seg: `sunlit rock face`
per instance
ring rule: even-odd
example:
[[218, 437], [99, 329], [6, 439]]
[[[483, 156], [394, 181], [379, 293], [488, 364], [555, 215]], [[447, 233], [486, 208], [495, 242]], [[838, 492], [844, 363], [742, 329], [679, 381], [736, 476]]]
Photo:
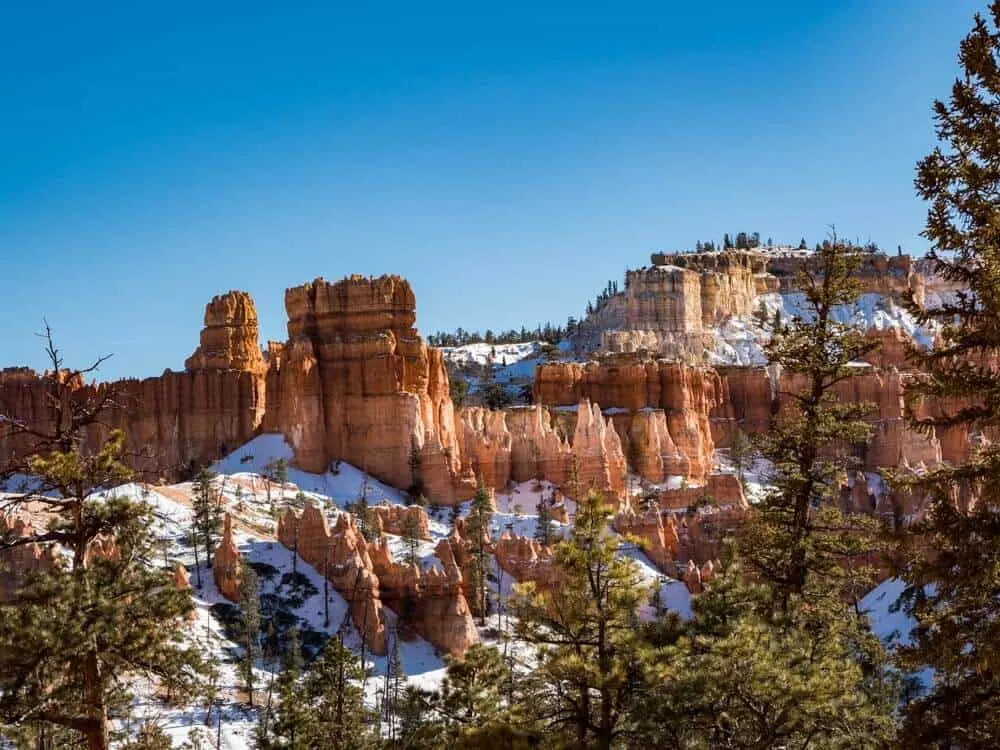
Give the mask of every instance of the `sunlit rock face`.
[[713, 469], [715, 444], [712, 435], [711, 412], [718, 406], [722, 391], [722, 381], [713, 369], [662, 361], [644, 361], [634, 357], [621, 356], [585, 363], [553, 363], [539, 366], [536, 372], [535, 401], [558, 408], [585, 400], [602, 408], [615, 428], [631, 469], [650, 481], [659, 482], [669, 475], [681, 475], [701, 483]]
[[284, 433], [295, 450], [296, 464], [308, 471], [323, 472], [333, 459], [342, 459], [397, 487], [409, 487], [419, 478], [430, 498], [445, 505], [472, 496], [474, 478], [462, 474], [453, 407], [441, 352], [428, 347], [415, 330], [415, 300], [410, 284], [396, 275], [373, 278], [354, 276], [335, 283], [320, 279], [286, 291], [285, 304], [288, 317], [288, 342], [270, 347], [265, 430]]

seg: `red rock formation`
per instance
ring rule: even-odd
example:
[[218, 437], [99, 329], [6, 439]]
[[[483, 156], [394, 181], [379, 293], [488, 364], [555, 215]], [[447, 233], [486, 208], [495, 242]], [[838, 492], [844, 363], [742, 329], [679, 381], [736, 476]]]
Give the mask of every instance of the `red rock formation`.
[[[264, 430], [284, 433], [295, 450], [296, 464], [308, 471], [322, 472], [334, 458], [346, 460], [396, 487], [408, 487], [419, 479], [433, 501], [447, 505], [472, 496], [475, 479], [463, 474], [448, 381], [440, 351], [428, 347], [414, 329], [415, 300], [408, 282], [394, 275], [374, 279], [354, 276], [332, 284], [321, 279], [286, 291], [285, 304], [289, 316], [287, 345], [272, 348], [267, 379], [268, 406]], [[410, 457], [415, 453], [419, 459], [419, 478], [412, 475]]]
[[233, 537], [232, 526], [232, 517], [228, 512], [225, 516], [223, 533], [219, 544], [213, 555], [212, 565], [215, 582], [220, 592], [231, 601], [238, 601], [240, 592], [241, 566], [242, 559]]
[[472, 645], [478, 642], [478, 634], [465, 595], [462, 574], [449, 545], [438, 545], [443, 554], [441, 558], [443, 569], [435, 567], [423, 573], [415, 563], [405, 564], [394, 562], [387, 540], [383, 538], [369, 546], [374, 570], [380, 579], [382, 600], [397, 612], [404, 621], [426, 640], [438, 648], [454, 656], [461, 656]]
[[[73, 398], [82, 402], [97, 403], [112, 389], [117, 395], [101, 422], [87, 433], [84, 451], [93, 451], [106, 437], [109, 429], [122, 428], [126, 434], [126, 449], [131, 465], [140, 472], [171, 477], [191, 462], [210, 463], [253, 437], [263, 417], [265, 392], [261, 358], [256, 339], [256, 314], [249, 296], [232, 292], [212, 300], [206, 311], [206, 328], [202, 334], [202, 345], [188, 361], [188, 372], [165, 372], [161, 377], [88, 385], [80, 379], [70, 384]], [[0, 371], [0, 414], [31, 424], [46, 427], [52, 423], [48, 397], [53, 390], [53, 377], [22, 368]], [[0, 464], [31, 452], [36, 441], [25, 434], [15, 434], [8, 426], [0, 426]]]
[[539, 591], [550, 591], [555, 589], [559, 580], [559, 574], [554, 562], [553, 550], [532, 539], [512, 535], [509, 530], [505, 530], [497, 541], [494, 551], [497, 561], [501, 568], [519, 582], [533, 581]]
[[190, 574], [184, 566], [176, 562], [172, 576], [172, 580], [175, 588], [181, 591], [190, 590], [191, 586], [190, 581]]
[[[18, 590], [23, 586], [26, 576], [32, 573], [43, 573], [52, 570], [58, 563], [58, 557], [54, 545], [42, 545], [32, 542], [0, 551], [0, 604], [8, 603], [16, 599]], [[36, 531], [31, 522], [18, 515], [0, 513], [0, 538], [23, 539], [34, 536]]]
[[714, 445], [711, 432], [710, 412], [718, 402], [722, 384], [714, 370], [674, 363], [619, 357], [581, 364], [573, 363], [542, 364], [536, 369], [535, 401], [552, 406], [565, 406], [586, 399], [609, 410], [625, 410], [614, 416], [614, 423], [635, 469], [650, 481], [662, 481], [665, 474], [682, 473], [695, 481], [702, 480], [714, 465]]
[[260, 349], [257, 314], [253, 300], [248, 293], [240, 291], [230, 291], [212, 299], [206, 306], [203, 329], [201, 334], [199, 347], [185, 363], [185, 370], [236, 370], [263, 373], [266, 366]]
[[655, 507], [651, 508], [644, 513], [637, 513], [627, 501], [612, 520], [613, 527], [619, 534], [637, 537], [645, 554], [658, 569], [670, 575], [676, 575], [676, 563], [680, 549], [680, 539], [676, 522], [673, 514], [669, 514], [665, 523], [659, 509]]
[[429, 539], [429, 520], [427, 514], [422, 507], [415, 505], [409, 506], [393, 505], [386, 502], [370, 507], [379, 521], [379, 533], [386, 533], [400, 536], [405, 534], [408, 526], [412, 528], [420, 539]]
[[735, 475], [729, 474], [712, 474], [707, 477], [705, 484], [701, 485], [689, 485], [674, 489], [663, 490], [660, 495], [660, 506], [665, 509], [674, 510], [683, 510], [705, 499], [709, 500], [712, 506], [725, 507], [744, 508], [748, 506], [741, 484]]
[[609, 502], [616, 504], [623, 493], [625, 485], [625, 459], [621, 441], [610, 420], [603, 416], [598, 405], [583, 401], [576, 408], [554, 414], [542, 406], [522, 407], [500, 411], [491, 411], [476, 407], [461, 410], [459, 423], [466, 471], [482, 477], [487, 485], [497, 487], [533, 479], [546, 479], [558, 485], [567, 482], [571, 462], [575, 457], [581, 492], [592, 486], [604, 494]]
[[367, 550], [367, 545], [350, 514], [340, 513], [332, 533], [323, 514], [315, 505], [306, 505], [300, 517], [289, 507], [279, 519], [277, 535], [280, 542], [329, 579], [333, 586], [346, 600], [350, 608], [352, 620], [370, 650], [375, 654], [384, 655], [386, 651], [386, 629], [379, 591], [380, 583]]

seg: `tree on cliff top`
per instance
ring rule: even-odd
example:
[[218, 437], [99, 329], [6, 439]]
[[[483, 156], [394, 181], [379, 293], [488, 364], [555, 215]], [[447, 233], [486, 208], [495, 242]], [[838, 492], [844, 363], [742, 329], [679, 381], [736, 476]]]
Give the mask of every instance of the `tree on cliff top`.
[[49, 418], [32, 425], [7, 415], [1, 420], [4, 436], [23, 436], [32, 440], [34, 445], [15, 467], [39, 478], [43, 487], [58, 493], [53, 496], [16, 496], [3, 501], [0, 512], [17, 512], [27, 501], [46, 510], [46, 528], [24, 537], [0, 538], [0, 552], [28, 544], [56, 545], [67, 554], [56, 557], [50, 570], [29, 575], [16, 596], [16, 606], [0, 608], [0, 724], [54, 726], [76, 731], [90, 750], [106, 750], [111, 740], [111, 715], [127, 714], [130, 703], [126, 688], [130, 678], [146, 677], [165, 686], [171, 696], [179, 698], [192, 692], [207, 669], [195, 651], [182, 645], [181, 623], [194, 607], [188, 593], [174, 587], [169, 572], [155, 569], [151, 508], [113, 496], [91, 497], [100, 488], [116, 487], [131, 477], [123, 463], [124, 435], [116, 430], [95, 451], [84, 453], [83, 445], [88, 431], [99, 423], [118, 396], [113, 386], [96, 389], [79, 389], [83, 374], [96, 370], [104, 358], [85, 370], [66, 372], [48, 327], [44, 335], [52, 370], [44, 376]]
[[[940, 145], [918, 164], [916, 187], [920, 196], [930, 203], [924, 235], [933, 245], [928, 255], [936, 273], [966, 290], [927, 309], [911, 298], [909, 307], [922, 324], [938, 324], [941, 338], [935, 350], [912, 354], [926, 375], [907, 389], [908, 415], [918, 430], [959, 427], [988, 438], [973, 446], [966, 461], [957, 466], [941, 465], [907, 488], [930, 494], [933, 503], [928, 519], [912, 531], [935, 554], [911, 557], [903, 573], [910, 585], [903, 600], [918, 623], [911, 645], [901, 649], [903, 665], [915, 670], [930, 665], [936, 674], [931, 692], [909, 705], [904, 728], [905, 745], [935, 748], [983, 748], [1000, 746], [1000, 566], [1000, 445], [995, 440], [1000, 422], [1000, 137], [1000, 2], [992, 2], [987, 18], [977, 14], [973, 29], [960, 45], [961, 77], [953, 84], [949, 102], [934, 101], [934, 117]], [[926, 417], [919, 406], [929, 398], [940, 410]]]

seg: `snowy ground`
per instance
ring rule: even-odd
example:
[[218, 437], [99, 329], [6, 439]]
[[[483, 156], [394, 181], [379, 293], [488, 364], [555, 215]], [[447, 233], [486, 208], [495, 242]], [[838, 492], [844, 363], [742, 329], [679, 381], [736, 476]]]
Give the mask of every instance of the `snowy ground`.
[[[922, 328], [910, 314], [891, 298], [873, 293], [868, 293], [861, 296], [853, 306], [835, 308], [834, 317], [837, 322], [854, 324], [865, 330], [873, 329], [882, 330], [897, 329], [908, 335], [921, 347], [930, 347], [934, 338], [933, 331]], [[710, 358], [712, 364], [761, 365], [767, 364], [762, 348], [769, 338], [769, 331], [755, 315], [742, 318], [734, 317], [715, 329], [716, 347]], [[810, 312], [803, 292], [763, 294], [758, 298], [759, 312], [769, 324], [777, 315], [787, 323], [797, 318], [806, 321], [810, 321]]]
[[[216, 486], [234, 519], [234, 537], [243, 557], [256, 568], [260, 579], [265, 623], [268, 603], [299, 628], [304, 646], [317, 650], [344, 622], [348, 603], [330, 586], [324, 600], [322, 575], [300, 559], [293, 568], [292, 553], [275, 540], [276, 519], [285, 502], [314, 502], [324, 509], [331, 522], [364, 493], [370, 503], [403, 503], [405, 495], [343, 462], [322, 475], [288, 468], [288, 483], [282, 486], [263, 476], [276, 459], [292, 460], [292, 451], [281, 435], [261, 435], [215, 464]], [[213, 708], [203, 705], [169, 707], [155, 697], [154, 685], [136, 685], [135, 715], [123, 729], [133, 729], [142, 721], [154, 721], [166, 730], [177, 747], [196, 733], [213, 746], [218, 732], [221, 747], [240, 750], [250, 747], [258, 711], [248, 708], [237, 666], [241, 650], [227, 635], [226, 618], [236, 611], [218, 590], [200, 547], [197, 565], [190, 540], [192, 483], [187, 482], [164, 486], [129, 483], [94, 497], [125, 496], [153, 507], [158, 558], [152, 563], [171, 570], [178, 562], [190, 571], [196, 618], [186, 626], [187, 635], [217, 665], [219, 701]], [[496, 538], [506, 530], [530, 538], [536, 533], [538, 500], [553, 495], [553, 484], [531, 480], [498, 491], [491, 533]], [[502, 649], [513, 649], [516, 662], [529, 665], [535, 656], [511, 638], [515, 624], [504, 608], [516, 582], [496, 567], [489, 581], [492, 614], [480, 631], [481, 640]], [[401, 654], [408, 682], [426, 689], [437, 689], [445, 673], [445, 661], [432, 645], [417, 637], [401, 643]], [[645, 583], [661, 582], [663, 606], [690, 617], [690, 596], [682, 583], [663, 577], [636, 547], [622, 538], [618, 553], [636, 562], [638, 575]], [[424, 569], [441, 564], [434, 553], [436, 543], [451, 532], [448, 509], [429, 509], [431, 539], [421, 542], [416, 552]], [[376, 705], [386, 659], [368, 654], [365, 693], [369, 704]], [[262, 658], [255, 668], [258, 706], [264, 699], [278, 666]], [[396, 560], [404, 556], [405, 544], [399, 537], [388, 537]], [[356, 653], [360, 651], [360, 640], [352, 625], [346, 642]], [[553, 522], [555, 534], [566, 534], [570, 526]], [[386, 608], [387, 625], [391, 628], [396, 616]], [[570, 515], [576, 510], [572, 500], [565, 499]], [[457, 510], [463, 516], [469, 513], [469, 502]], [[653, 616], [647, 606], [642, 616]]]

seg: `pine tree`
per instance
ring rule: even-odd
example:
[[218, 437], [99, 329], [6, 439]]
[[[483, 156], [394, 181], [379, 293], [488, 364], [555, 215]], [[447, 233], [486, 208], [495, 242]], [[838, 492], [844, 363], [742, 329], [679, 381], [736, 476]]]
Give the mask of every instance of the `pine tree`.
[[889, 747], [893, 732], [893, 702], [872, 697], [865, 664], [858, 659], [858, 650], [868, 648], [851, 626], [835, 618], [833, 626], [820, 630], [812, 628], [812, 617], [773, 618], [769, 586], [747, 583], [738, 561], [730, 559], [722, 572], [702, 594], [692, 600], [694, 618], [684, 625], [682, 637], [676, 640], [668, 628], [664, 644], [649, 656], [652, 666], [634, 716], [638, 723], [635, 746], [744, 750], [803, 747], [830, 750]]
[[729, 452], [732, 463], [735, 470], [738, 481], [743, 483], [746, 470], [752, 465], [754, 457], [754, 447], [751, 441], [746, 434], [741, 429], [737, 429], [732, 441]]
[[278, 707], [276, 711], [274, 720], [269, 727], [265, 726], [257, 739], [258, 750], [268, 750], [272, 748], [282, 748], [282, 750], [310, 750], [315, 746], [310, 744], [312, 723], [313, 718], [307, 697], [300, 681], [303, 663], [297, 627], [291, 627], [288, 632], [286, 647], [281, 672], [277, 680]]
[[[53, 495], [30, 499], [45, 506], [48, 514], [45, 530], [22, 538], [0, 538], [0, 552], [27, 544], [59, 545], [64, 551], [50, 571], [28, 575], [12, 606], [0, 606], [0, 724], [31, 725], [44, 737], [74, 733], [91, 750], [104, 750], [110, 745], [111, 715], [127, 716], [131, 705], [124, 687], [140, 676], [169, 687], [178, 700], [196, 691], [207, 668], [194, 650], [184, 645], [182, 624], [194, 607], [189, 595], [173, 587], [168, 573], [152, 565], [156, 552], [151, 508], [115, 496], [91, 497], [100, 488], [114, 488], [131, 476], [122, 462], [125, 434], [115, 430], [94, 452], [82, 452], [86, 431], [106, 417], [106, 410], [120, 395], [113, 386], [87, 391], [75, 389], [85, 375], [97, 369], [105, 357], [85, 370], [67, 371], [46, 327], [47, 351], [52, 367], [44, 379], [50, 418], [35, 425], [0, 414], [0, 442], [19, 435], [29, 448], [0, 469], [0, 475], [12, 471], [34, 474]], [[27, 496], [8, 496], [0, 500], [0, 512], [17, 512]]]
[[415, 513], [407, 513], [405, 518], [401, 536], [406, 546], [406, 561], [410, 564], [416, 564], [419, 559], [418, 553], [420, 542], [420, 526], [418, 518]]
[[434, 734], [442, 747], [490, 747], [499, 730], [509, 725], [511, 718], [506, 711], [502, 691], [510, 679], [510, 671], [500, 652], [494, 647], [475, 644], [460, 658], [446, 657], [447, 666], [445, 678], [442, 682], [440, 693], [429, 697], [424, 708], [424, 714], [434, 714], [436, 726]]
[[368, 711], [364, 706], [362, 690], [359, 683], [363, 676], [362, 668], [357, 658], [344, 646], [342, 633], [327, 642], [318, 659], [314, 662], [305, 679], [305, 692], [310, 708], [311, 721], [309, 727], [310, 747], [322, 748], [329, 747], [338, 750], [363, 750], [376, 746], [377, 741], [368, 729]]
[[240, 623], [240, 645], [243, 651], [239, 667], [248, 696], [249, 705], [254, 706], [254, 666], [260, 654], [260, 631], [261, 625], [260, 602], [258, 590], [259, 582], [257, 574], [253, 567], [244, 562], [241, 568], [239, 593]]
[[552, 500], [541, 494], [537, 507], [537, 519], [534, 537], [540, 544], [547, 546], [551, 544], [552, 538], [552, 520], [550, 506]]
[[[819, 274], [800, 274], [799, 284], [805, 296], [805, 312], [775, 330], [765, 348], [768, 359], [786, 378], [800, 387], [782, 394], [781, 406], [768, 431], [757, 440], [761, 455], [773, 464], [770, 484], [745, 531], [744, 555], [752, 570], [771, 585], [776, 605], [787, 612], [792, 597], [809, 594], [842, 596], [844, 587], [854, 587], [854, 596], [865, 571], [856, 569], [852, 562], [874, 547], [874, 523], [858, 515], [846, 516], [839, 508], [840, 488], [848, 469], [856, 467], [855, 449], [870, 440], [870, 427], [864, 420], [872, 405], [839, 401], [836, 388], [860, 373], [854, 364], [877, 346], [857, 327], [837, 321], [837, 309], [854, 305], [860, 290], [854, 277], [861, 261], [856, 249], [834, 238], [819, 250]], [[844, 581], [845, 571], [859, 581]]]
[[407, 504], [411, 504], [426, 505], [425, 486], [422, 474], [422, 460], [416, 440], [411, 441], [411, 448], [409, 458], [409, 465], [411, 476], [411, 483], [407, 490]]
[[525, 704], [545, 733], [560, 738], [554, 746], [611, 748], [629, 729], [631, 709], [641, 690], [645, 648], [639, 635], [637, 608], [649, 595], [640, 583], [634, 561], [616, 556], [617, 538], [607, 530], [607, 512], [598, 492], [591, 492], [578, 502], [571, 537], [557, 546], [554, 559], [559, 571], [559, 586], [539, 593], [531, 582], [521, 586], [513, 603], [518, 619], [517, 633], [526, 643], [537, 649], [538, 663]]
[[206, 564], [210, 566], [213, 551], [217, 545], [219, 529], [223, 521], [223, 512], [221, 504], [221, 496], [214, 486], [216, 475], [206, 468], [202, 468], [196, 476], [193, 488], [192, 501], [192, 520], [196, 533], [204, 545]]
[[[954, 83], [949, 101], [933, 103], [937, 135], [942, 144], [918, 164], [916, 189], [930, 205], [924, 235], [932, 245], [927, 255], [937, 274], [967, 290], [929, 310], [911, 300], [909, 306], [921, 324], [939, 324], [940, 344], [931, 352], [915, 353], [915, 362], [927, 374], [907, 389], [909, 417], [917, 429], [956, 428], [993, 437], [1000, 422], [1000, 262], [1000, 144], [996, 136], [1000, 123], [1000, 2], [991, 2], [987, 18], [977, 14], [973, 29], [960, 46], [961, 77]], [[933, 501], [928, 518], [914, 530], [918, 549], [931, 549], [933, 554], [909, 558], [903, 576], [910, 584], [904, 604], [918, 622], [911, 645], [900, 650], [906, 668], [933, 667], [935, 677], [929, 693], [909, 705], [902, 740], [907, 746], [962, 749], [1000, 747], [1000, 554], [1000, 444], [984, 439], [961, 465], [937, 467], [908, 489], [929, 494]], [[930, 400], [939, 416], [921, 416], [921, 401]]]
[[471, 595], [470, 606], [474, 614], [479, 617], [481, 626], [485, 624], [485, 620], [488, 613], [487, 590], [487, 577], [489, 569], [490, 552], [488, 548], [488, 541], [491, 537], [491, 528], [493, 509], [490, 493], [480, 474], [476, 492], [471, 504], [470, 511], [466, 519], [466, 529], [472, 561], [468, 589]]
[[395, 743], [398, 724], [398, 711], [406, 679], [406, 675], [401, 656], [399, 636], [398, 632], [394, 626], [387, 635], [388, 645], [383, 693], [383, 717], [388, 727], [388, 738], [391, 743]]

